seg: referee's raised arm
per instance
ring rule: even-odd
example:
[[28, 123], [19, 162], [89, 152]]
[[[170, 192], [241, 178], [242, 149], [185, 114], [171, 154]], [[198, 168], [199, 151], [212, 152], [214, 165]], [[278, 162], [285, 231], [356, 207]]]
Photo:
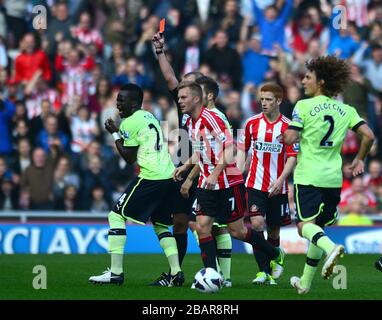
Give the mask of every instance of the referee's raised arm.
[[164, 52], [164, 43], [165, 45], [163, 33], [162, 34], [158, 32], [152, 37], [152, 42], [156, 52], [158, 59], [159, 64], [162, 74], [166, 81], [169, 91], [173, 90], [178, 86], [179, 82], [175, 75], [174, 71], [169, 62]]

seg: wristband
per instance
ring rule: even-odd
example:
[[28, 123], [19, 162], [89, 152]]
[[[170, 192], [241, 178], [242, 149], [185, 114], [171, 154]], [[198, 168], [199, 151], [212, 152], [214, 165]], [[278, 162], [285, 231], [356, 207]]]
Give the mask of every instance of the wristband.
[[116, 132], [112, 133], [112, 134], [114, 141], [120, 140], [121, 138], [118, 132]]

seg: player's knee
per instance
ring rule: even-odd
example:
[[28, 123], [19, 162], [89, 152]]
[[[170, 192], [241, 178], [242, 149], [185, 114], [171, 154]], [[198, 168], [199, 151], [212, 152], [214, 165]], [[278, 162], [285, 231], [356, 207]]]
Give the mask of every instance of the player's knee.
[[241, 240], [243, 240], [245, 237], [247, 230], [246, 228], [241, 228], [233, 227], [229, 225], [228, 228], [228, 230], [231, 236], [234, 238]]
[[257, 216], [255, 217], [251, 217], [251, 224], [253, 229], [258, 232], [264, 231], [266, 227], [265, 221], [263, 217], [261, 216]]
[[196, 225], [196, 229], [199, 236], [200, 237], [205, 237], [211, 235], [211, 229], [209, 225], [207, 224], [197, 223]]

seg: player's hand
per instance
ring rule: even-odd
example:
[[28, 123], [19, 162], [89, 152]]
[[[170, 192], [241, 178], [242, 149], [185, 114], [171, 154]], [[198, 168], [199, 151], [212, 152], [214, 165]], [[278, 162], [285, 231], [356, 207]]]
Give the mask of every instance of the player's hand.
[[189, 197], [189, 191], [193, 183], [193, 181], [189, 179], [186, 179], [182, 185], [180, 191], [181, 194], [183, 198], [188, 199]]
[[105, 122], [105, 129], [111, 134], [115, 133], [113, 132], [118, 132], [118, 129], [114, 122], [114, 120], [110, 118], [108, 118]]
[[363, 173], [364, 173], [364, 162], [362, 160], [358, 159], [354, 159], [352, 163], [349, 168], [351, 170], [354, 177]]
[[184, 180], [183, 179], [183, 175], [187, 169], [185, 165], [183, 165], [175, 169], [173, 175], [173, 179], [175, 182], [180, 181]]
[[206, 189], [210, 190], [214, 190], [215, 186], [216, 185], [218, 181], [218, 177], [217, 177], [212, 173], [211, 175], [207, 177], [206, 182]]
[[164, 38], [162, 34], [158, 32], [152, 36], [152, 42], [156, 50], [160, 50], [164, 48]]
[[270, 184], [269, 191], [267, 192], [269, 192], [268, 196], [269, 198], [274, 196], [280, 193], [282, 189], [283, 183], [283, 181], [279, 179], [276, 180], [276, 181]]

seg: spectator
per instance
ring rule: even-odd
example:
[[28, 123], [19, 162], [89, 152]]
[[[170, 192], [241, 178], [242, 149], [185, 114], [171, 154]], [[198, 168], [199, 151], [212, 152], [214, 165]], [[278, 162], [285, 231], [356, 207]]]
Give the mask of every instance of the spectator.
[[368, 167], [367, 174], [363, 176], [363, 181], [364, 185], [369, 187], [372, 192], [376, 193], [379, 186], [382, 186], [382, 163], [380, 160], [374, 159], [369, 162]]
[[98, 53], [101, 54], [103, 49], [103, 41], [102, 37], [100, 33], [97, 29], [93, 28], [93, 24], [91, 16], [88, 12], [83, 12], [80, 16], [79, 20], [79, 24], [71, 29], [71, 33], [73, 38], [77, 40], [82, 44], [87, 45], [94, 44], [96, 47]]
[[21, 0], [17, 1], [11, 0], [6, 0], [1, 2], [4, 7], [4, 11], [6, 12], [6, 17], [8, 29], [12, 37], [11, 37], [13, 45], [10, 47], [15, 47], [20, 41], [27, 30], [27, 24], [25, 18], [27, 14], [28, 0]]
[[227, 35], [225, 31], [219, 30], [215, 35], [212, 42], [212, 47], [206, 52], [205, 57], [205, 63], [209, 65], [212, 70], [217, 73], [219, 79], [223, 77], [228, 79], [232, 83], [232, 87], [236, 90], [240, 90], [242, 85], [242, 69], [240, 56], [236, 50], [228, 46], [228, 39]]
[[19, 198], [19, 191], [18, 189], [14, 184], [11, 178], [5, 178], [0, 181], [0, 209], [3, 210], [15, 210], [19, 209], [19, 204], [18, 206]]
[[283, 49], [286, 49], [285, 36], [285, 27], [287, 23], [291, 8], [292, 8], [293, 0], [280, 1], [277, 3], [281, 3], [278, 8], [276, 5], [270, 5], [263, 11], [259, 8], [255, 0], [252, 0], [256, 22], [258, 25], [262, 36], [262, 40], [261, 47], [271, 53], [274, 52], [274, 44], [278, 43]]
[[109, 205], [105, 198], [105, 194], [104, 191], [101, 186], [95, 186], [92, 190], [91, 194], [92, 196], [92, 201], [90, 207], [90, 211], [93, 213], [104, 213], [109, 211]]
[[60, 96], [57, 90], [49, 87], [47, 82], [43, 78], [38, 78], [35, 82], [30, 85], [25, 91], [26, 97], [26, 105], [28, 117], [30, 119], [37, 117], [41, 114], [42, 110], [42, 106], [45, 101], [49, 102], [49, 111], [57, 113], [61, 110], [62, 105]]
[[175, 73], [181, 77], [185, 74], [191, 72], [198, 71], [203, 56], [203, 52], [201, 40], [201, 32], [197, 25], [191, 25], [186, 28], [184, 35], [184, 40], [180, 41], [173, 53], [174, 61], [173, 65]]
[[113, 77], [112, 82], [113, 86], [122, 86], [123, 84], [132, 83], [139, 85], [142, 89], [149, 89], [152, 85], [152, 81], [148, 75], [145, 72], [143, 65], [139, 64], [138, 60], [134, 57], [129, 57], [124, 65], [120, 66], [120, 70], [117, 70], [116, 76]]
[[79, 175], [75, 173], [71, 170], [71, 164], [70, 160], [67, 156], [63, 156], [58, 159], [56, 167], [54, 171], [54, 176], [53, 193], [55, 201], [56, 202], [64, 198], [64, 192], [65, 188], [69, 185], [73, 185], [78, 191], [80, 187], [80, 182]]
[[89, 161], [88, 169], [84, 172], [82, 180], [83, 181], [82, 192], [82, 202], [85, 207], [89, 208], [90, 204], [90, 200], [92, 195], [92, 189], [96, 186], [101, 186], [105, 193], [105, 198], [109, 201], [111, 193], [112, 188], [111, 183], [109, 178], [102, 167], [102, 160], [98, 157], [92, 157]]
[[20, 119], [17, 123], [15, 128], [12, 133], [12, 144], [14, 149], [16, 149], [17, 144], [18, 146], [18, 141], [21, 139], [27, 139], [31, 142], [30, 128], [28, 124], [29, 123], [24, 120]]
[[88, 104], [90, 112], [98, 114], [100, 114], [101, 110], [110, 105], [113, 105], [114, 101], [111, 100], [112, 96], [112, 89], [111, 82], [106, 78], [101, 78], [98, 83], [96, 87], [96, 90], [95, 95], [90, 96], [89, 99], [89, 104]]
[[269, 56], [263, 54], [261, 47], [261, 34], [253, 34], [248, 42], [248, 48], [244, 52], [242, 58], [243, 70], [244, 84], [248, 84], [249, 82], [257, 86], [258, 86], [264, 81], [266, 72], [269, 70]]
[[56, 57], [55, 62], [56, 70], [61, 73], [62, 95], [62, 103], [69, 103], [71, 97], [77, 95], [81, 96], [84, 102], [87, 103], [88, 101], [88, 73], [95, 67], [95, 63], [92, 57], [85, 52], [86, 56], [81, 59], [80, 47], [82, 51], [82, 46], [77, 48], [73, 48], [66, 56], [62, 56], [60, 51]]
[[124, 66], [127, 57], [123, 43], [117, 42], [112, 45], [112, 53], [111, 57], [107, 60], [107, 74], [110, 78], [115, 74], [116, 74], [118, 69], [119, 70]]
[[56, 53], [58, 45], [62, 40], [67, 40], [71, 39], [70, 27], [72, 23], [72, 21], [69, 15], [68, 6], [65, 1], [60, 1], [53, 5], [53, 9], [52, 11], [53, 15], [52, 19], [48, 21], [49, 28], [47, 30], [48, 50], [47, 52], [50, 57], [54, 57]]
[[352, 57], [355, 52], [357, 51], [360, 46], [359, 39], [359, 35], [357, 34], [357, 30], [352, 23], [348, 22], [347, 28], [335, 28], [333, 18], [330, 22], [331, 29], [330, 30], [330, 40], [328, 50], [328, 54], [333, 54], [343, 59], [347, 59]]
[[369, 190], [369, 188], [364, 186], [362, 177], [359, 176], [352, 179], [351, 188], [341, 192], [341, 200], [339, 206], [342, 212], [348, 213], [350, 209], [350, 205], [351, 201], [359, 196], [362, 196], [363, 206], [368, 207], [368, 213], [372, 213], [376, 212], [377, 208], [377, 204], [375, 195]]
[[68, 212], [72, 212], [77, 211], [81, 209], [79, 196], [78, 195], [78, 189], [73, 185], [65, 185], [63, 193], [63, 197], [56, 200], [55, 205], [55, 210], [65, 211]]
[[3, 100], [0, 95], [0, 138], [1, 136], [0, 143], [0, 156], [7, 157], [11, 157], [12, 147], [12, 141], [10, 131], [12, 119], [15, 113], [15, 106], [8, 100]]
[[351, 199], [349, 202], [348, 213], [344, 216], [339, 219], [337, 225], [342, 226], [369, 226], [373, 225], [373, 221], [365, 214], [365, 204], [367, 200], [364, 195], [360, 194]]
[[368, 101], [369, 103], [368, 95], [372, 90], [372, 86], [370, 81], [362, 75], [359, 65], [353, 64], [351, 66], [351, 80], [346, 86], [343, 94], [343, 98], [344, 102], [350, 105], [355, 107], [362, 118], [367, 119], [368, 117]]
[[376, 194], [377, 198], [378, 212], [382, 213], [382, 185], [379, 185], [377, 188]]
[[32, 158], [32, 164], [26, 168], [21, 178], [21, 189], [23, 193], [22, 198], [28, 198], [29, 200], [28, 208], [32, 210], [53, 210], [53, 186], [54, 166], [53, 157], [47, 157], [46, 152], [41, 148], [37, 148], [33, 151]]
[[308, 46], [310, 41], [314, 39], [319, 39], [323, 28], [320, 22], [316, 24], [307, 10], [303, 12], [301, 17], [297, 18], [297, 21], [292, 22], [292, 40], [290, 46], [294, 51], [294, 55], [305, 55], [308, 50]]
[[36, 36], [31, 33], [27, 33], [23, 38], [20, 44], [20, 49], [22, 53], [16, 58], [15, 63], [15, 81], [19, 83], [20, 82], [26, 86], [40, 77], [47, 81], [50, 81], [52, 76], [50, 67], [48, 59], [44, 51], [43, 51], [36, 46]]
[[32, 149], [31, 144], [29, 138], [22, 138], [18, 140], [17, 145], [17, 156], [14, 157], [14, 160], [12, 164], [12, 169], [14, 173], [21, 177], [21, 176], [29, 165], [31, 164], [31, 151]]
[[51, 153], [64, 152], [69, 150], [69, 138], [59, 129], [58, 124], [58, 120], [56, 116], [50, 113], [44, 120], [44, 129], [42, 129], [40, 133], [37, 137], [36, 143], [46, 151], [44, 152]]
[[70, 124], [72, 135], [71, 148], [72, 152], [77, 154], [87, 149], [90, 142], [94, 140], [99, 134], [101, 132], [95, 119], [96, 114], [93, 114], [91, 118], [88, 108], [85, 105], [80, 106], [75, 115], [72, 116], [70, 120]]

